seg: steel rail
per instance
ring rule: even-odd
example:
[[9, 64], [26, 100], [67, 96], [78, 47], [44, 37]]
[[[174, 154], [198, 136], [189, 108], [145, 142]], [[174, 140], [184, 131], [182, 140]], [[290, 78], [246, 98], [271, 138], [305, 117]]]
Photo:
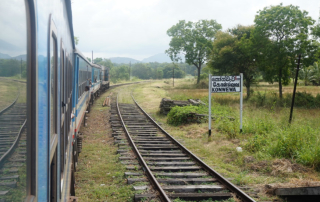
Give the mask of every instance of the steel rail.
[[227, 190], [228, 189], [237, 195], [242, 201], [249, 202], [255, 202], [255, 200], [251, 198], [251, 197], [234, 185], [229, 181], [221, 175], [216, 171], [210, 167], [195, 155], [190, 151], [182, 145], [176, 140], [168, 133], [157, 123], [141, 108], [134, 98], [132, 94], [131, 95], [131, 96], [134, 101], [136, 105], [149, 119], [150, 120], [164, 133], [178, 146], [191, 157], [203, 168], [212, 176], [218, 179], [219, 182], [226, 186]]
[[2, 110], [0, 112], [0, 116], [2, 114], [13, 106], [17, 101], [20, 95], [20, 89], [19, 92], [15, 100], [10, 104]]
[[130, 135], [128, 134], [130, 134], [125, 125], [121, 115], [118, 103], [118, 94], [117, 96], [117, 100], [116, 104], [117, 108], [117, 112], [120, 119], [123, 127], [125, 131], [127, 137], [134, 151], [137, 156], [139, 161], [144, 168], [146, 173], [148, 176], [149, 180], [151, 180], [151, 182], [158, 191], [162, 200], [162, 201], [167, 202], [171, 202], [171, 201], [168, 196], [162, 188], [152, 173], [152, 172], [147, 165], [137, 148]]
[[9, 158], [9, 154], [13, 151], [14, 151], [13, 149], [15, 148], [17, 144], [19, 139], [20, 139], [21, 135], [22, 132], [24, 127], [25, 127], [27, 120], [28, 119], [26, 119], [21, 127], [15, 140], [11, 146], [7, 151], [7, 152], [3, 154], [0, 158], [0, 169], [3, 164], [5, 159], [7, 159], [8, 156]]

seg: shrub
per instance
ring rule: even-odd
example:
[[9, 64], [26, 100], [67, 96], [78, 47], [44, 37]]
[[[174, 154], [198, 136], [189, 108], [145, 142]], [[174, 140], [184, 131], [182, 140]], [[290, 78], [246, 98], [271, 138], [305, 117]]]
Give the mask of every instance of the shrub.
[[264, 152], [274, 157], [281, 158], [293, 159], [297, 162], [307, 166], [314, 167], [318, 170], [320, 170], [320, 141], [318, 137], [318, 131], [305, 124], [299, 124], [295, 125], [288, 125], [273, 131], [272, 133], [261, 134], [257, 134], [250, 138], [244, 147], [248, 151], [253, 153], [260, 152]]
[[250, 152], [255, 152], [263, 150], [262, 148], [268, 143], [267, 138], [263, 135], [255, 135], [253, 138], [249, 139], [248, 143], [246, 144], [244, 148]]
[[196, 113], [199, 111], [199, 107], [197, 106], [193, 106], [189, 105], [191, 106], [186, 106], [182, 107], [176, 106], [171, 109], [167, 116], [168, 116], [167, 123], [171, 124], [172, 125], [180, 125], [188, 122], [188, 118], [194, 118], [190, 116], [190, 113]]
[[[265, 93], [258, 92], [251, 96], [249, 100], [249, 102], [253, 104], [257, 107], [265, 107], [269, 108], [280, 107], [287, 107], [291, 106], [292, 96], [292, 94], [285, 94], [285, 96], [281, 99], [279, 98], [277, 93], [271, 92], [267, 93]], [[315, 98], [312, 94], [304, 92], [296, 92], [295, 101], [295, 107], [308, 108], [320, 108], [320, 95], [315, 96]]]
[[[171, 109], [167, 116], [168, 117], [167, 122], [168, 123], [175, 126], [187, 123], [189, 118], [193, 118], [192, 115], [190, 117], [190, 113], [204, 114], [208, 114], [208, 105], [203, 105], [195, 106], [189, 105], [191, 106], [186, 106], [182, 107], [176, 106]], [[212, 116], [221, 117], [227, 117], [233, 114], [233, 110], [229, 107], [220, 105], [220, 104], [213, 102], [212, 101], [212, 105], [211, 110]], [[203, 99], [206, 100], [208, 99]]]
[[217, 128], [221, 131], [227, 134], [227, 137], [230, 139], [236, 138], [239, 133], [240, 130], [239, 123], [238, 121], [229, 120], [228, 118], [220, 117], [222, 118], [218, 118], [216, 121]]

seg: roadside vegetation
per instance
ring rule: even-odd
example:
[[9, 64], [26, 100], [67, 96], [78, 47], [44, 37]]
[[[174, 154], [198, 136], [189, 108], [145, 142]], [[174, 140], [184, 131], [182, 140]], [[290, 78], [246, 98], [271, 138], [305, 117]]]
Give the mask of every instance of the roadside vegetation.
[[[259, 188], [263, 190], [265, 185], [272, 184], [292, 186], [294, 181], [295, 186], [317, 183], [320, 179], [319, 171], [320, 167], [320, 143], [319, 138], [320, 130], [318, 126], [320, 119], [318, 115], [320, 112], [319, 105], [312, 107], [295, 107], [291, 126], [288, 122], [289, 118], [290, 106], [277, 104], [280, 99], [277, 94], [277, 84], [260, 83], [252, 86], [253, 92], [251, 98], [244, 101], [243, 122], [243, 133], [239, 132], [239, 93], [212, 94], [212, 103], [213, 115], [217, 114], [221, 117], [212, 122], [212, 136], [208, 138], [208, 123], [186, 123], [184, 118], [190, 112], [208, 114], [208, 106], [198, 106], [176, 107], [166, 116], [159, 114], [159, 105], [163, 97], [175, 100], [200, 99], [204, 102], [208, 102], [208, 90], [195, 88], [190, 82], [196, 83], [196, 80], [184, 79], [175, 80], [174, 88], [171, 80], [159, 81], [149, 84], [141, 84], [134, 90], [133, 94], [146, 111], [150, 114], [172, 135], [209, 165], [226, 177], [233, 178], [232, 182], [238, 185], [245, 185]], [[312, 94], [313, 99], [317, 98], [314, 94], [320, 93], [320, 88], [316, 86], [298, 86], [297, 91], [302, 94]], [[262, 104], [255, 100], [260, 88], [263, 88], [263, 94], [266, 98]], [[283, 87], [284, 97], [292, 90], [293, 85]], [[261, 194], [259, 200], [270, 200], [273, 196]], [[242, 147], [242, 152], [237, 151], [236, 147]], [[234, 117], [233, 121], [224, 117]]]
[[119, 156], [117, 153], [118, 147], [114, 144], [114, 140], [111, 134], [111, 129], [108, 120], [110, 115], [108, 113], [110, 107], [101, 107], [105, 97], [110, 93], [110, 91], [105, 94], [103, 94], [97, 99], [95, 101], [90, 113], [88, 114], [87, 127], [81, 127], [80, 130], [83, 136], [82, 151], [79, 156], [79, 161], [75, 175], [76, 182], [75, 186], [76, 196], [78, 197], [78, 201], [116, 201], [120, 202], [127, 201], [133, 201], [133, 197], [134, 193], [131, 185], [127, 184], [124, 174], [126, 171], [125, 165], [121, 164], [119, 160]]
[[[300, 10], [298, 6], [278, 4], [280, 5], [270, 6], [258, 11], [253, 24], [248, 26], [238, 25], [232, 28], [222, 29], [221, 25], [214, 20], [201, 20], [197, 22], [187, 22], [182, 20], [168, 29], [167, 33], [171, 40], [167, 52], [173, 63], [161, 63], [112, 64], [108, 59], [96, 58], [95, 63], [101, 64], [110, 68], [111, 83], [115, 83], [133, 81], [154, 79], [154, 82], [138, 84], [135, 88], [121, 88], [121, 101], [130, 102], [130, 95], [131, 91], [141, 106], [173, 136], [210, 166], [237, 185], [246, 185], [260, 189], [259, 200], [271, 200], [276, 197], [264, 194], [265, 185], [286, 186], [320, 186], [320, 140], [319, 136], [320, 108], [320, 45], [318, 41], [320, 37], [320, 28], [316, 21], [309, 16], [307, 11]], [[239, 75], [242, 72], [244, 77], [245, 97], [243, 111], [243, 132], [239, 131], [239, 93], [212, 94], [212, 113], [215, 118], [212, 123], [212, 135], [208, 138], [208, 124], [206, 119], [202, 119], [199, 123], [192, 123], [188, 121], [190, 113], [208, 114], [208, 78], [209, 74], [222, 76], [229, 75]], [[199, 99], [207, 105], [179, 107], [174, 107], [166, 117], [158, 112], [161, 98], [176, 100]], [[298, 84], [292, 123], [288, 124], [293, 88], [299, 55], [302, 59], [299, 66]]]
[[[1, 85], [0, 94], [0, 111], [11, 104], [16, 99], [19, 92], [19, 88], [24, 85], [9, 79], [3, 78], [0, 77], [0, 87]], [[23, 97], [22, 95], [21, 97]]]

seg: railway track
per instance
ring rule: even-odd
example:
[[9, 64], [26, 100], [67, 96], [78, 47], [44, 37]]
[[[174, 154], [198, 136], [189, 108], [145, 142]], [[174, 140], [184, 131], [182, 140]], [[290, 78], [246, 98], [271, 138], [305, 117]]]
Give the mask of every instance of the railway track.
[[[122, 104], [117, 102], [111, 104], [111, 123], [113, 130], [113, 134], [119, 147], [118, 153], [124, 154], [121, 160], [127, 160], [138, 159], [139, 163], [153, 188], [149, 193], [143, 194], [135, 194], [136, 201], [146, 199], [150, 200], [151, 198], [161, 201], [171, 201], [177, 198], [188, 201], [199, 201], [211, 199], [213, 201], [220, 200], [224, 200], [235, 196], [242, 201], [250, 202], [254, 201], [253, 199], [214, 170], [208, 166], [202, 161], [188, 150], [165, 131], [146, 113], [140, 107], [132, 97], [136, 104]], [[143, 182], [148, 181], [138, 173], [132, 172], [128, 174], [128, 183]], [[128, 149], [128, 143], [131, 146], [133, 153]], [[124, 131], [119, 130], [123, 127]], [[133, 176], [139, 176], [134, 178]]]
[[[4, 110], [1, 111], [0, 116], [0, 202], [11, 201], [18, 201], [22, 198], [18, 198], [24, 195], [25, 189], [24, 190], [25, 179], [21, 179], [19, 175], [25, 172], [26, 150], [26, 133], [25, 129], [26, 119], [26, 103], [16, 103], [17, 99], [13, 104]], [[25, 178], [24, 174], [22, 178]]]

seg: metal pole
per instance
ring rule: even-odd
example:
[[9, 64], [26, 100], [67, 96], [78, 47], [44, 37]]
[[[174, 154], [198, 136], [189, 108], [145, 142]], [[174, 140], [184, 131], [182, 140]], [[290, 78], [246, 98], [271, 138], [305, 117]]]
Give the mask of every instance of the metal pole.
[[291, 124], [292, 118], [293, 109], [294, 103], [295, 98], [296, 88], [298, 77], [299, 67], [301, 59], [301, 54], [299, 54], [298, 62], [297, 67], [295, 80], [293, 94], [290, 113], [289, 123]]
[[242, 133], [242, 120], [243, 104], [243, 73], [240, 73], [241, 80], [240, 87], [241, 91], [240, 89], [240, 133]]
[[208, 94], [209, 92], [209, 101], [208, 99], [209, 103], [209, 115], [208, 120], [209, 124], [208, 128], [209, 136], [211, 136], [211, 92], [212, 84], [211, 79], [212, 77], [210, 73], [209, 75], [209, 83], [208, 87], [209, 91]]

